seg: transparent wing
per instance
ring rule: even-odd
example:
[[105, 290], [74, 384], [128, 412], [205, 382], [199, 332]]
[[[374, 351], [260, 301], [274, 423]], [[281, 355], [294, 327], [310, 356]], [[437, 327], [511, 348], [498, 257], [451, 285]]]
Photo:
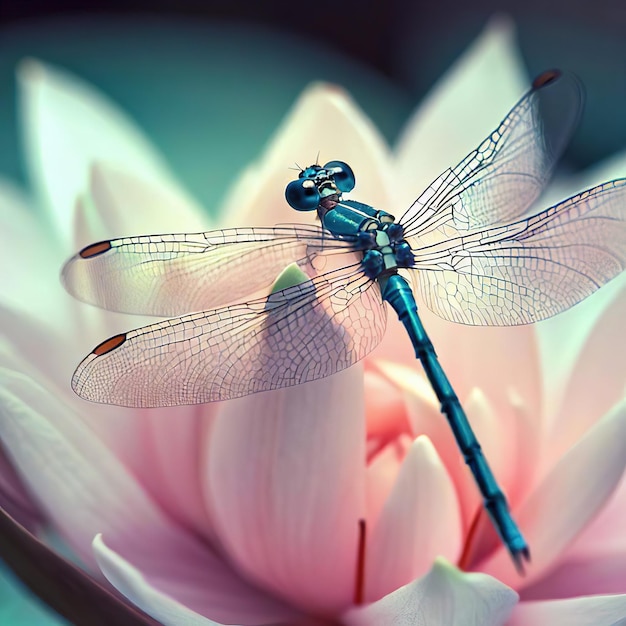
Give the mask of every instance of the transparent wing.
[[543, 191], [552, 174], [554, 166], [578, 122], [583, 102], [583, 93], [579, 81], [573, 76], [552, 70], [536, 78], [531, 89], [513, 108], [498, 127], [480, 145], [455, 167], [444, 172], [419, 197], [400, 220], [408, 236], [423, 236], [435, 230], [446, 239], [459, 232], [508, 222], [523, 215]]
[[68, 261], [62, 270], [62, 279], [68, 292], [80, 300], [114, 311], [162, 316], [169, 316], [204, 310], [246, 298], [271, 285], [281, 271], [292, 262], [297, 262], [305, 269], [313, 265], [315, 258], [322, 253], [344, 252], [352, 247], [350, 243], [334, 239], [331, 235], [315, 225], [288, 225], [274, 228], [246, 228], [210, 231], [199, 233], [140, 236], [109, 240], [90, 245]]
[[363, 275], [359, 263], [350, 267], [330, 272], [262, 299], [167, 320], [111, 338], [101, 344], [79, 365], [72, 379], [72, 387], [79, 396], [92, 401], [135, 407], [169, 406], [225, 400], [257, 392], [295, 385], [328, 376], [350, 366], [362, 358], [378, 344], [384, 333], [386, 315], [378, 285]]
[[508, 225], [456, 237], [451, 240], [415, 249], [416, 269], [423, 270], [413, 277], [424, 301], [433, 312], [450, 321], [475, 325], [514, 325], [536, 322], [565, 310], [583, 299], [626, 268], [626, 179], [618, 179], [588, 190], [530, 217]]

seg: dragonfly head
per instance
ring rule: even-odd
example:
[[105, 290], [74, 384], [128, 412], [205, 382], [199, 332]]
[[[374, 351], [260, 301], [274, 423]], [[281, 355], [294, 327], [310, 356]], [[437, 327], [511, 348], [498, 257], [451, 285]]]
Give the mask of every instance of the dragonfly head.
[[298, 180], [293, 181], [288, 184], [285, 191], [286, 200], [292, 208], [301, 211], [311, 211], [316, 209], [324, 198], [333, 195], [340, 197], [342, 193], [351, 191], [355, 184], [355, 178], [351, 168], [343, 161], [330, 161], [323, 166], [311, 165], [300, 172]]

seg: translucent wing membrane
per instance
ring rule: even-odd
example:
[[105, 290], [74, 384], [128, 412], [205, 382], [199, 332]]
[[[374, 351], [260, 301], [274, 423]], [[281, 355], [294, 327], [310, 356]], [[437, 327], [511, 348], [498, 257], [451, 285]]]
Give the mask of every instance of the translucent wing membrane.
[[271, 285], [281, 271], [294, 261], [304, 267], [310, 266], [321, 252], [342, 252], [353, 247], [346, 242], [337, 240], [317, 226], [292, 225], [273, 228], [244, 228], [212, 231], [200, 233], [139, 236], [100, 242], [87, 247], [68, 261], [61, 274], [66, 288], [77, 299], [114, 311], [162, 316], [168, 316], [204, 310], [246, 298]]
[[91, 401], [135, 407], [171, 406], [225, 400], [257, 392], [295, 385], [328, 376], [350, 366], [362, 358], [376, 346], [383, 336], [386, 318], [378, 286], [364, 275], [357, 264], [334, 271], [260, 299], [167, 320], [114, 337], [100, 344], [79, 366], [73, 377], [72, 386], [77, 394]]
[[555, 164], [577, 124], [582, 109], [583, 99], [581, 86], [574, 76], [552, 71], [541, 75], [535, 80], [531, 89], [514, 107], [499, 126], [480, 145], [455, 167], [447, 170], [425, 190], [400, 220], [408, 236], [417, 235], [422, 237], [435, 230], [447, 238], [457, 231], [464, 231], [507, 222], [522, 216], [543, 191], [552, 174]]
[[475, 325], [514, 325], [536, 322], [565, 310], [583, 299], [626, 268], [626, 179], [619, 179], [595, 187], [528, 218], [503, 226], [455, 237], [450, 240], [414, 249], [417, 269], [422, 270], [415, 278], [424, 301], [433, 312], [450, 321]]

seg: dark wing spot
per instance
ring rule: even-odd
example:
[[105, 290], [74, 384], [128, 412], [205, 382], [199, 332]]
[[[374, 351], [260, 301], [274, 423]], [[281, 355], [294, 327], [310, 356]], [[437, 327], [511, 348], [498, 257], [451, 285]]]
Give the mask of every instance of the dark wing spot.
[[85, 247], [79, 252], [79, 256], [84, 259], [91, 258], [95, 256], [99, 255], [111, 249], [111, 241], [100, 241], [102, 242], [95, 243]]
[[117, 348], [125, 342], [127, 336], [126, 333], [122, 333], [109, 338], [98, 345], [97, 347], [91, 352], [97, 356], [101, 356], [108, 353], [113, 350]]
[[545, 71], [536, 77], [533, 81], [532, 85], [533, 89], [538, 89], [548, 84], [553, 82], [558, 79], [561, 75], [561, 70], [553, 69]]

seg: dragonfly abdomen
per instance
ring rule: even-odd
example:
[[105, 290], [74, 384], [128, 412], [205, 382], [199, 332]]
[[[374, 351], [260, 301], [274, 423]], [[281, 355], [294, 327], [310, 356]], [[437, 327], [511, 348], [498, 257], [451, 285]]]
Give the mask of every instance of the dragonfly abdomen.
[[382, 290], [383, 299], [390, 304], [407, 330], [417, 357], [421, 362], [431, 385], [440, 403], [442, 412], [447, 418], [460, 450], [476, 481], [484, 501], [484, 505], [504, 543], [507, 547], [519, 571], [523, 571], [522, 561], [530, 559], [528, 547], [517, 525], [511, 516], [506, 498], [499, 486], [490, 468], [458, 398], [439, 361], [433, 346], [420, 320], [412, 290], [406, 280], [396, 273], [386, 278]]

